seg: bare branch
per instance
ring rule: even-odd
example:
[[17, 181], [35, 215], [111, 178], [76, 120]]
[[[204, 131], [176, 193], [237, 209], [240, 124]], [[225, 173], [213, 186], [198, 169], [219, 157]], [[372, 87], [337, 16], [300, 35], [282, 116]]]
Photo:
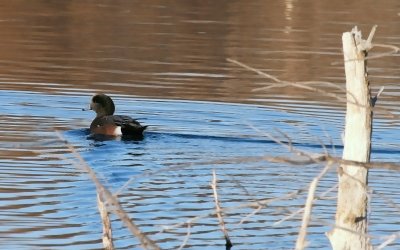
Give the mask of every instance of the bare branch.
[[98, 193], [104, 198], [108, 204], [115, 209], [110, 210], [115, 213], [124, 223], [133, 235], [138, 238], [141, 244], [144, 249], [160, 249], [158, 245], [153, 241], [149, 237], [143, 233], [127, 214], [123, 209], [119, 202], [117, 198], [113, 196], [111, 192], [99, 181], [95, 173], [78, 152], [73, 146], [66, 141], [60, 132], [56, 131], [58, 136], [61, 141], [65, 142], [67, 147], [74, 156], [79, 162], [72, 162], [77, 168], [89, 174], [91, 179], [95, 185]]

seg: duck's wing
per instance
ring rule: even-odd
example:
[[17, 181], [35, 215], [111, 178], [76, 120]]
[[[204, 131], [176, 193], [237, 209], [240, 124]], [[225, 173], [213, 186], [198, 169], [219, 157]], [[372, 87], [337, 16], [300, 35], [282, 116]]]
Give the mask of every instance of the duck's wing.
[[122, 115], [114, 115], [113, 118], [115, 125], [120, 126], [123, 134], [143, 133], [142, 132], [148, 127], [146, 126], [142, 126], [139, 122], [128, 116]]
[[115, 124], [122, 127], [123, 126], [128, 125], [132, 125], [141, 126], [141, 124], [139, 122], [128, 116], [122, 115], [113, 115], [112, 117], [114, 121]]

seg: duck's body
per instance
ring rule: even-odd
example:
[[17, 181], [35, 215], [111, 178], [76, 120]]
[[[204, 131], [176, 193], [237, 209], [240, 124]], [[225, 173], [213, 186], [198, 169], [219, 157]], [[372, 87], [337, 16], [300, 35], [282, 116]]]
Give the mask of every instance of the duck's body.
[[122, 115], [114, 115], [115, 106], [111, 98], [106, 95], [102, 94], [98, 94], [93, 97], [90, 105], [90, 109], [95, 111], [97, 115], [95, 119], [91, 122], [90, 129], [91, 133], [96, 135], [119, 136], [126, 136], [139, 137], [143, 135], [143, 131], [148, 127], [146, 126], [142, 126], [139, 122], [128, 116]]

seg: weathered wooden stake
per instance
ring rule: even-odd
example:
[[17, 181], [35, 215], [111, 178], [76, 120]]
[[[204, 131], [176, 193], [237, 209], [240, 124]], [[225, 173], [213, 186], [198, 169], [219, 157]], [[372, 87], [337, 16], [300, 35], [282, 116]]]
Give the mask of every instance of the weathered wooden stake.
[[[369, 162], [370, 158], [372, 126], [372, 107], [369, 83], [367, 76], [366, 58], [368, 50], [372, 48], [371, 41], [376, 28], [376, 25], [371, 31], [370, 35], [366, 41], [361, 39], [361, 32], [356, 27], [350, 32], [343, 33], [342, 37], [346, 79], [347, 99], [347, 107], [345, 129], [343, 159], [348, 160], [365, 163]], [[334, 250], [362, 250], [371, 248], [367, 232], [367, 213], [368, 197], [367, 193], [368, 175], [368, 169], [350, 164], [342, 164], [339, 169], [339, 179], [338, 196], [336, 216], [336, 227], [326, 234], [329, 239]]]

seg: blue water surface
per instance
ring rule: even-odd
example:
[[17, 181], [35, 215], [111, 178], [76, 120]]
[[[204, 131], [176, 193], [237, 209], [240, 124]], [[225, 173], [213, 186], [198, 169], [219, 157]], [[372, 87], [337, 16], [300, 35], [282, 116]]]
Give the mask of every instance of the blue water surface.
[[[81, 111], [90, 100], [90, 96], [85, 94], [75, 95], [43, 94], [32, 92], [0, 91], [4, 133], [6, 124], [14, 129], [14, 138], [3, 134], [0, 182], [4, 192], [0, 193], [2, 245], [9, 248], [72, 249], [86, 249], [101, 248], [101, 226], [96, 203], [96, 189], [90, 177], [79, 167], [80, 163], [67, 146], [74, 147], [104, 186], [117, 195], [124, 209], [137, 225], [164, 249], [177, 249], [187, 236], [187, 225], [173, 226], [199, 216], [191, 225], [187, 247], [191, 249], [212, 249], [224, 247], [225, 243], [216, 218], [212, 213], [215, 208], [211, 182], [213, 169], [217, 173], [220, 202], [222, 207], [231, 209], [224, 216], [235, 249], [285, 249], [294, 246], [301, 220], [301, 214], [277, 224], [280, 220], [302, 208], [306, 197], [306, 190], [311, 180], [321, 171], [324, 165], [313, 164], [304, 166], [266, 161], [261, 157], [284, 157], [296, 159], [295, 154], [290, 153], [287, 146], [290, 142], [295, 149], [313, 153], [323, 153], [326, 149], [331, 155], [340, 156], [342, 149], [340, 135], [342, 126], [340, 121], [329, 123], [316, 117], [312, 120], [301, 115], [267, 108], [261, 106], [220, 103], [146, 99], [123, 96], [114, 97], [118, 113], [132, 115], [144, 124], [149, 125], [143, 140], [138, 141], [119, 138], [103, 140], [90, 136], [88, 127], [95, 113]], [[398, 178], [397, 173], [373, 169], [370, 174], [371, 189], [376, 191], [378, 195], [372, 194], [370, 229], [372, 235], [385, 235], [396, 230], [397, 219], [390, 216], [394, 208], [382, 206], [386, 197], [397, 200], [389, 190], [394, 190]], [[330, 245], [323, 232], [329, 231], [335, 212], [335, 189], [324, 198], [315, 201], [313, 217], [308, 236], [311, 250], [325, 248]], [[116, 249], [137, 249], [140, 243], [123, 225], [117, 217], [112, 215], [113, 236]], [[390, 145], [379, 144], [373, 148], [373, 158], [396, 161], [400, 152]], [[257, 211], [257, 207], [239, 207], [245, 204], [259, 200], [280, 197], [300, 189], [304, 191], [288, 199], [278, 200]], [[334, 166], [321, 181], [317, 193], [321, 194], [336, 184], [336, 170]], [[378, 127], [379, 137], [374, 135], [374, 141], [390, 141], [391, 132]], [[372, 240], [377, 244], [383, 240], [378, 237]], [[174, 228], [165, 231], [166, 226]]]

